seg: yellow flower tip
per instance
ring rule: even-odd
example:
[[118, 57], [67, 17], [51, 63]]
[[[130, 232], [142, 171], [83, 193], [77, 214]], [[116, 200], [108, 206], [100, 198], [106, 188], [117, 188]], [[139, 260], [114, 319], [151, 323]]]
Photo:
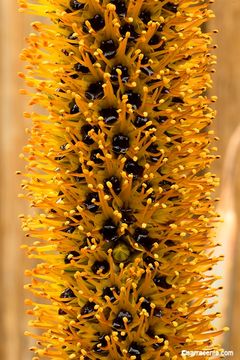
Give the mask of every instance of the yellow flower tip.
[[229, 327], [225, 327], [224, 326], [223, 331], [226, 332], [230, 331], [230, 328]]

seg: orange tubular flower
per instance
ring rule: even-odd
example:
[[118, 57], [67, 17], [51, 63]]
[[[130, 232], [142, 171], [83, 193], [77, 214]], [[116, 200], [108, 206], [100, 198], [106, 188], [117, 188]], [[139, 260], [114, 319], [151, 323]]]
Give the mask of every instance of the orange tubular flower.
[[25, 74], [20, 74], [28, 86], [35, 89], [30, 102], [40, 112], [24, 113], [33, 123], [28, 144], [22, 156], [28, 163], [23, 185], [24, 195], [36, 210], [34, 216], [23, 216], [23, 228], [35, 242], [26, 247], [29, 257], [40, 260], [35, 269], [25, 271], [32, 279], [27, 288], [41, 301], [25, 300], [31, 307], [28, 313], [36, 318], [29, 324], [42, 331], [34, 335], [38, 345], [32, 348], [36, 360], [41, 358], [86, 360], [117, 359], [147, 360], [184, 358], [182, 350], [214, 350], [213, 337], [223, 332], [213, 328], [212, 321], [219, 315], [212, 311], [216, 289], [213, 284], [216, 279], [209, 271], [219, 259], [214, 256], [214, 227], [217, 219], [211, 194], [219, 180], [207, 170], [214, 159], [213, 134], [208, 128], [215, 114], [210, 105], [216, 99], [207, 97], [206, 92], [211, 86], [211, 73], [215, 58], [211, 53], [211, 34], [204, 32], [203, 24], [214, 16], [208, 5], [213, 1], [193, 0], [50, 0], [20, 0], [20, 10], [46, 17], [45, 21], [32, 23], [34, 31], [28, 38], [28, 47], [22, 51], [21, 58], [28, 63]]

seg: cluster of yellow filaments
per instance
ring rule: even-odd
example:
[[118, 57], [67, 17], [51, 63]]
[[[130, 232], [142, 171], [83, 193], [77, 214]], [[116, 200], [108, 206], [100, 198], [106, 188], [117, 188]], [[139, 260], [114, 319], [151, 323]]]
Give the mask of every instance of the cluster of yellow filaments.
[[28, 236], [35, 239], [32, 245], [25, 246], [29, 257], [38, 260], [38, 265], [25, 273], [33, 279], [26, 287], [42, 301], [25, 300], [32, 308], [28, 312], [36, 318], [29, 324], [42, 331], [33, 335], [37, 340], [37, 345], [31, 349], [35, 354], [33, 359], [48, 358], [56, 360], [69, 359], [83, 360], [120, 359], [131, 360], [182, 359], [181, 350], [213, 350], [213, 337], [221, 333], [213, 328], [211, 321], [220, 315], [211, 310], [215, 301], [214, 276], [209, 271], [219, 259], [214, 256], [213, 230], [217, 217], [211, 195], [218, 181], [208, 170], [214, 158], [212, 144], [213, 134], [208, 128], [215, 114], [210, 105], [216, 99], [207, 97], [206, 92], [211, 86], [211, 73], [216, 58], [210, 53], [213, 47], [210, 34], [204, 31], [204, 23], [214, 16], [207, 1], [199, 0], [55, 0], [20, 0], [20, 10], [46, 17], [44, 21], [32, 23], [34, 31], [28, 38], [28, 47], [22, 51], [22, 59], [28, 62], [25, 74], [20, 74], [28, 86], [35, 89], [33, 94], [26, 90], [21, 91], [31, 95], [31, 105], [36, 105], [35, 112], [25, 113], [25, 117], [32, 119], [29, 142], [21, 156], [28, 162], [23, 183], [24, 195], [36, 210], [34, 216], [23, 216], [23, 227]]

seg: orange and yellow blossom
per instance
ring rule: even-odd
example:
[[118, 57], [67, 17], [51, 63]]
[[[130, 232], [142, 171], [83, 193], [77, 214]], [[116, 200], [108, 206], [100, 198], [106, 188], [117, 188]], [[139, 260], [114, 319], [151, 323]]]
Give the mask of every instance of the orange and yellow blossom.
[[217, 220], [212, 193], [219, 180], [209, 170], [210, 164], [217, 157], [213, 153], [216, 149], [212, 144], [214, 136], [209, 127], [215, 115], [211, 105], [216, 99], [205, 94], [212, 84], [211, 75], [216, 58], [210, 53], [213, 47], [210, 33], [204, 32], [204, 23], [214, 16], [208, 5], [213, 1], [189, 0], [168, 1], [162, 0], [35, 0], [31, 2], [20, 0], [20, 10], [45, 17], [43, 22], [37, 21], [32, 24], [34, 32], [27, 38], [28, 46], [20, 56], [28, 63], [25, 74], [19, 74], [34, 91], [24, 90], [31, 98], [30, 104], [35, 106], [33, 112], [24, 115], [32, 120], [29, 141], [21, 155], [28, 163], [23, 184], [24, 196], [36, 210], [34, 216], [23, 216], [23, 230], [35, 241], [26, 247], [29, 257], [38, 260], [38, 265], [25, 273], [33, 280], [26, 286], [35, 296], [35, 300], [25, 300], [31, 308], [28, 312], [36, 318], [29, 323], [40, 330], [40, 334], [32, 334], [37, 340], [34, 359], [128, 360], [182, 359], [181, 350], [214, 350], [213, 337], [223, 331], [213, 329], [212, 322], [219, 315], [211, 311], [216, 298], [214, 282], [217, 278], [208, 271], [220, 260], [214, 256], [214, 228]]

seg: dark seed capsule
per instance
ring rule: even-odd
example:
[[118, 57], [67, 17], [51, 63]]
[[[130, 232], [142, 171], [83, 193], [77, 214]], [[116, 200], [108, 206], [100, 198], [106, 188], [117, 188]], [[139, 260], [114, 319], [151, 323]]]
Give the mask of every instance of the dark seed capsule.
[[155, 276], [153, 280], [156, 285], [157, 286], [158, 286], [165, 289], [170, 289], [172, 286], [171, 285], [167, 283], [166, 278], [166, 276]]
[[[82, 170], [82, 166], [80, 164], [78, 167], [74, 172], [74, 173], [79, 174], [83, 174]], [[76, 182], [81, 182], [83, 179], [83, 177], [78, 176], [74, 176]]]
[[174, 304], [174, 301], [170, 300], [166, 305], [166, 308], [171, 309], [173, 304]]
[[108, 272], [110, 267], [109, 268], [109, 263], [105, 260], [103, 261], [95, 261], [91, 268], [93, 272], [93, 273], [97, 274], [99, 272], [103, 274], [107, 273]]
[[96, 164], [103, 164], [104, 161], [99, 157], [99, 156], [103, 157], [104, 155], [101, 149], [94, 149], [93, 151], [92, 149], [90, 156], [90, 160], [91, 160]]
[[70, 75], [70, 76], [72, 79], [76, 79], [80, 76], [79, 75], [75, 73], [75, 74]]
[[120, 32], [123, 37], [125, 36], [128, 31], [130, 34], [129, 40], [132, 41], [136, 39], [139, 35], [137, 34], [133, 25], [134, 24], [125, 24], [121, 26], [119, 30], [120, 30]]
[[97, 133], [99, 128], [96, 126], [91, 126], [90, 124], [86, 124], [81, 127], [81, 130], [82, 140], [85, 144], [90, 145], [91, 145], [95, 142], [94, 141], [89, 134], [89, 130], [90, 131], [93, 129], [95, 133]]
[[[106, 356], [110, 353], [108, 352], [110, 351], [101, 349], [101, 343], [98, 343], [94, 345], [93, 350], [94, 352], [103, 355], [101, 356]], [[101, 360], [98, 358], [96, 358], [96, 360]]]
[[85, 22], [82, 24], [82, 30], [86, 35], [89, 31], [89, 29]]
[[104, 297], [107, 296], [109, 297], [111, 302], [114, 302], [116, 299], [113, 293], [113, 289], [118, 295], [119, 293], [119, 289], [117, 287], [113, 286], [112, 287], [108, 287], [104, 288], [102, 294], [102, 298], [106, 298]]
[[158, 146], [158, 144], [155, 144], [154, 143], [150, 144], [147, 148], [146, 151], [152, 153], [152, 154], [156, 154], [159, 153]]
[[112, 176], [104, 180], [104, 190], [106, 193], [110, 193], [109, 189], [107, 185], [107, 182], [111, 182], [113, 191], [118, 195], [121, 191], [121, 183], [119, 179], [115, 176]]
[[120, 209], [122, 216], [122, 222], [127, 223], [129, 225], [134, 224], [132, 223], [136, 222], [136, 218], [134, 217], [132, 213], [134, 211], [130, 208], [122, 208]]
[[135, 342], [132, 342], [129, 347], [128, 350], [128, 354], [130, 355], [134, 355], [136, 360], [141, 360], [141, 356], [144, 352], [144, 347], [141, 345]]
[[130, 159], [129, 159], [125, 162], [124, 169], [128, 174], [132, 174], [134, 179], [136, 179], [141, 176], [143, 175], [144, 168], [137, 163]]
[[149, 120], [148, 118], [140, 115], [137, 115], [134, 121], [134, 125], [138, 128], [144, 126]]
[[171, 2], [166, 3], [163, 7], [163, 9], [164, 9], [171, 12], [176, 13], [177, 13], [178, 9], [178, 6]]
[[105, 22], [103, 18], [100, 14], [96, 14], [94, 17], [88, 20], [90, 22], [91, 26], [95, 31], [99, 31], [100, 30], [105, 26]]
[[93, 351], [102, 355], [102, 356], [106, 356], [108, 355], [108, 351], [103, 349], [102, 348], [102, 347], [106, 347], [107, 346], [107, 342], [105, 338], [105, 336], [108, 334], [101, 334], [103, 335], [99, 336], [99, 343], [95, 344], [93, 348]]
[[131, 313], [125, 310], [120, 310], [120, 311], [117, 316], [113, 321], [113, 327], [117, 329], [124, 329], [125, 327], [124, 323], [123, 318], [127, 318], [127, 324], [131, 323], [133, 319]]
[[163, 87], [161, 91], [161, 94], [169, 94], [170, 93], [169, 89], [168, 89], [165, 87]]
[[105, 125], [111, 125], [117, 121], [119, 116], [117, 109], [110, 107], [112, 108], [107, 108], [100, 110], [99, 114], [103, 117]]
[[117, 232], [118, 226], [113, 222], [114, 221], [110, 218], [106, 220], [101, 230], [101, 234], [103, 235], [104, 240], [109, 241], [116, 241], [118, 238]]
[[98, 202], [99, 202], [99, 196], [97, 192], [91, 192], [89, 193], [88, 193], [86, 198], [84, 202], [84, 204], [87, 210], [94, 213], [98, 210], [99, 206], [95, 204], [94, 200]]
[[98, 343], [93, 346], [93, 350], [94, 352], [102, 355], [103, 356], [107, 356], [109, 352], [106, 350], [104, 350], [100, 347], [103, 346], [102, 343]]
[[165, 245], [170, 246], [168, 247], [175, 246], [176, 245], [174, 241], [172, 240], [166, 240], [165, 243]]
[[184, 102], [184, 100], [182, 98], [178, 97], [173, 97], [172, 100], [173, 103], [179, 103], [183, 104]]
[[121, 134], [118, 134], [114, 136], [112, 142], [112, 149], [114, 153], [119, 154], [125, 154], [127, 151], [129, 147], [129, 137], [125, 135]]
[[133, 236], [134, 240], [139, 244], [146, 248], [147, 249], [151, 249], [153, 242], [153, 240], [147, 235], [149, 234], [147, 230], [139, 227], [137, 228], [136, 228], [134, 233]]
[[[154, 72], [151, 67], [147, 66], [149, 67], [142, 67], [141, 70], [144, 74], [150, 77], [151, 76], [155, 73]], [[149, 86], [149, 83], [148, 84]]]
[[69, 52], [67, 50], [63, 49], [61, 50], [62, 52], [65, 56], [69, 56]]
[[117, 337], [118, 335], [118, 339], [121, 341], [125, 341], [128, 335], [129, 334], [125, 333], [124, 336], [121, 331], [119, 331]]
[[108, 334], [103, 334], [99, 336], [99, 340], [101, 343], [103, 347], [107, 346], [107, 339], [106, 341], [105, 336]]
[[74, 66], [74, 70], [78, 72], [85, 73], [83, 74], [89, 73], [89, 68], [79, 63], [76, 63]]
[[70, 110], [70, 114], [76, 114], [80, 112], [80, 110], [78, 106], [75, 101], [72, 101], [69, 105]]
[[139, 93], [135, 93], [131, 91], [128, 91], [124, 94], [128, 96], [128, 103], [130, 103], [132, 105], [133, 109], [138, 109], [141, 105], [142, 103], [141, 99], [141, 95]]
[[82, 308], [80, 313], [82, 314], [80, 315], [86, 315], [91, 313], [94, 312], [94, 308], [96, 304], [93, 302], [88, 301]]
[[73, 259], [80, 256], [81, 255], [77, 252], [75, 251], [72, 251], [68, 252], [64, 259], [64, 263], [66, 264], [70, 264], [72, 259]]
[[159, 35], [158, 34], [154, 34], [149, 41], [148, 44], [152, 46], [153, 45], [157, 45], [160, 41], [161, 39]]
[[108, 59], [110, 59], [114, 57], [116, 53], [117, 47], [112, 39], [108, 39], [110, 40], [105, 40], [101, 42], [100, 47], [100, 48], [103, 52], [103, 55]]
[[92, 64], [94, 64], [96, 62], [96, 58], [90, 53], [87, 52], [86, 54], [87, 54]]
[[124, 17], [126, 14], [127, 10], [125, 2], [120, 0], [111, 0], [110, 3], [114, 4], [116, 7], [116, 12], [119, 16]]
[[160, 318], [163, 316], [163, 313], [161, 308], [159, 307], [155, 307], [153, 313], [154, 316]]
[[149, 57], [145, 55], [144, 55], [141, 61], [141, 64], [146, 65], [148, 63], [149, 59]]
[[159, 51], [161, 51], [165, 49], [165, 45], [166, 45], [165, 41], [162, 41], [161, 45], [159, 47], [154, 50]]
[[76, 0], [70, 0], [70, 4], [69, 4], [72, 9], [73, 10], [75, 10], [73, 11], [84, 9], [82, 8], [86, 5], [85, 4], [80, 2]]
[[149, 159], [151, 162], [157, 163], [159, 161], [160, 157], [161, 156], [150, 156]]
[[111, 80], [114, 81], [118, 81], [118, 74], [116, 70], [118, 69], [121, 70], [122, 74], [121, 75], [122, 82], [125, 83], [127, 82], [129, 78], [128, 69], [127, 67], [120, 64], [118, 65], [117, 65], [112, 68], [111, 75]]
[[141, 304], [141, 308], [146, 310], [150, 315], [151, 312], [151, 305], [150, 307], [151, 302], [148, 298], [144, 298], [143, 302]]
[[[71, 33], [68, 37], [69, 40], [74, 40], [72, 41], [77, 40], [78, 40], [78, 37], [74, 34], [76, 33]], [[75, 45], [77, 45], [76, 43]]]
[[164, 346], [164, 341], [167, 340], [167, 336], [163, 334], [161, 334], [157, 336], [161, 339], [162, 339], [164, 340], [160, 343], [161, 342], [157, 342], [151, 346], [155, 349], [159, 349], [159, 348]]
[[103, 83], [101, 81], [97, 81], [97, 82], [90, 84], [86, 92], [85, 93], [86, 98], [89, 100], [93, 100], [102, 98], [104, 96], [104, 92], [102, 87]]
[[70, 226], [65, 229], [61, 231], [63, 231], [63, 232], [71, 234], [75, 231], [76, 228], [74, 226]]
[[[159, 84], [159, 80], [158, 79], [154, 79], [147, 82], [148, 87], [149, 86], [157, 84]], [[159, 87], [158, 85], [157, 87]]]
[[157, 122], [159, 123], [163, 123], [167, 121], [168, 119], [168, 117], [166, 116], [160, 116], [157, 118]]
[[160, 24], [157, 30], [158, 32], [162, 32], [163, 29], [165, 25], [165, 23], [161, 23], [163, 24]]
[[74, 298], [76, 297], [72, 290], [73, 289], [67, 288], [61, 293], [60, 298], [65, 298], [63, 299], [68, 298]]
[[58, 315], [63, 315], [67, 314], [63, 309], [59, 309], [58, 311]]
[[62, 88], [58, 88], [57, 87], [56, 92], [65, 93], [65, 89], [64, 91]]
[[151, 264], [154, 268], [155, 266], [155, 262], [157, 261], [153, 258], [149, 256], [145, 256], [147, 257], [143, 257], [145, 258], [143, 259], [146, 264], [148, 265]]
[[142, 23], [147, 24], [151, 19], [151, 13], [149, 11], [145, 10], [144, 10], [139, 14], [139, 18], [144, 22]]
[[58, 156], [54, 158], [54, 160], [59, 161], [65, 158], [65, 156]]
[[159, 182], [159, 186], [163, 188], [165, 190], [169, 190], [173, 184], [173, 183], [167, 180], [163, 180]]

